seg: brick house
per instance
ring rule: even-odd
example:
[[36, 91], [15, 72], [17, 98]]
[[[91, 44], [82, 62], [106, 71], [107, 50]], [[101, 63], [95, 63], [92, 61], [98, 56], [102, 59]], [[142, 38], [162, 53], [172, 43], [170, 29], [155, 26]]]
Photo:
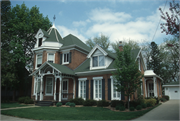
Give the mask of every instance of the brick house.
[[[35, 100], [45, 101], [45, 100], [57, 102], [62, 102], [77, 97], [81, 97], [84, 99], [89, 99], [100, 100], [104, 99], [108, 101], [113, 100], [127, 100], [127, 97], [124, 96], [123, 93], [115, 91], [115, 88], [113, 84], [112, 71], [115, 71], [114, 66], [116, 55], [115, 53], [112, 53], [104, 49], [97, 45], [91, 50], [90, 48], [79, 39], [71, 34], [70, 34], [63, 38], [61, 36], [54, 25], [46, 32], [40, 28], [35, 37], [36, 37], [37, 41], [33, 50], [34, 54], [34, 70], [31, 76], [33, 76], [32, 81], [32, 87], [31, 98]], [[137, 49], [132, 51], [134, 57], [139, 65], [139, 70], [145, 75], [142, 79], [143, 82], [141, 86], [141, 94], [145, 97], [153, 96], [160, 97], [162, 96], [162, 92], [161, 83], [162, 79], [158, 76], [151, 70], [147, 70], [143, 59], [141, 50]], [[137, 92], [129, 98], [131, 100], [137, 98]], [[118, 47], [122, 52], [123, 46]]]

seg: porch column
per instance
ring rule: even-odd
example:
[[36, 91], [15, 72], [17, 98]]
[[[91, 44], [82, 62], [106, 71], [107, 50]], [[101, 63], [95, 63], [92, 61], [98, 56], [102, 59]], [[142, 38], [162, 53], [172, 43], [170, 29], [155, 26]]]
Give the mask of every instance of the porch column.
[[157, 96], [157, 90], [156, 81], [156, 77], [153, 77], [154, 85], [154, 96], [158, 97]]
[[54, 99], [56, 102], [56, 82], [57, 78], [55, 76], [55, 80], [54, 91]]
[[42, 89], [43, 77], [43, 75], [41, 75], [41, 81], [40, 94], [40, 101], [42, 101], [43, 100]]
[[73, 77], [73, 100], [75, 97], [75, 79]]
[[59, 103], [61, 100], [61, 86], [62, 76], [60, 76], [59, 81], [60, 79], [59, 90]]
[[38, 89], [38, 81], [37, 77], [35, 77], [35, 81], [36, 89], [35, 88], [36, 92], [35, 95], [36, 93], [35, 97], [35, 100], [37, 100], [37, 95], [38, 91], [37, 93]]
[[146, 78], [145, 80], [145, 97], [147, 97], [147, 93], [146, 86]]

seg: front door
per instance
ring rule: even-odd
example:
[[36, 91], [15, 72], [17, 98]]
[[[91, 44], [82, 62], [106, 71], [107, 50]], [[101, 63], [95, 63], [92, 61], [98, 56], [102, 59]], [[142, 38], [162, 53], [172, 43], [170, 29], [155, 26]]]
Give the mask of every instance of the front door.
[[154, 86], [153, 82], [148, 82], [148, 97], [153, 97], [154, 95]]
[[64, 79], [63, 81], [62, 79], [62, 100], [67, 100], [68, 98], [68, 79]]

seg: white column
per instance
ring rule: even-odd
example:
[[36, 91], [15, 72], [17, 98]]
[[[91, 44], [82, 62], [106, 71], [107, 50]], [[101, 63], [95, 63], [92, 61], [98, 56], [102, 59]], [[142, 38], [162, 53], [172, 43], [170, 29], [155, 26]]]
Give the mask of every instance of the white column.
[[41, 81], [40, 94], [40, 101], [42, 101], [43, 100], [42, 89], [43, 77], [43, 75], [41, 75]]
[[75, 97], [75, 79], [73, 77], [73, 100]]
[[59, 90], [59, 103], [61, 100], [61, 86], [62, 76], [60, 75], [59, 81], [60, 79]]
[[147, 93], [146, 86], [146, 78], [145, 80], [145, 97], [147, 97]]
[[57, 78], [55, 76], [55, 80], [54, 91], [54, 99], [56, 102], [56, 82]]
[[37, 95], [38, 85], [38, 81], [37, 77], [35, 77], [35, 81], [36, 89], [35, 88], [36, 92], [35, 95], [36, 93], [35, 97], [35, 100], [37, 100]]
[[157, 96], [157, 90], [156, 81], [156, 77], [153, 77], [154, 85], [154, 96], [158, 97]]

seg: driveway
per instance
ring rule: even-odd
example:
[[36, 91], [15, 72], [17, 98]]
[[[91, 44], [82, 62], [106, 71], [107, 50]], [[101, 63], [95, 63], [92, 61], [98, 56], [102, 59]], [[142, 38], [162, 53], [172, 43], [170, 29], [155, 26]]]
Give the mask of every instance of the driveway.
[[179, 114], [179, 110], [180, 100], [170, 100], [166, 102], [161, 104], [161, 105], [154, 109], [150, 111], [144, 115], [140, 117], [133, 120], [131, 121], [144, 120], [179, 120], [180, 118]]

